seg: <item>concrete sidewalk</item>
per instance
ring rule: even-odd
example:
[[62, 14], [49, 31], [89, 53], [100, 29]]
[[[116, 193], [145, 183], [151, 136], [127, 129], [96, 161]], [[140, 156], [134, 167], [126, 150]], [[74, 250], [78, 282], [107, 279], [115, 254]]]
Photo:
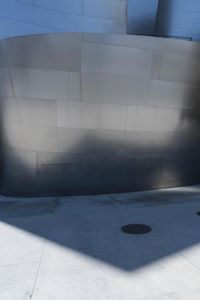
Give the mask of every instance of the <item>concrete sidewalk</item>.
[[[107, 195], [54, 198], [22, 199], [0, 197], [0, 300], [115, 300], [200, 300], [200, 217], [196, 214], [200, 209], [200, 186], [187, 187], [145, 192]], [[120, 227], [130, 223], [143, 223], [152, 227], [152, 232], [145, 235], [129, 235], [122, 232]]]

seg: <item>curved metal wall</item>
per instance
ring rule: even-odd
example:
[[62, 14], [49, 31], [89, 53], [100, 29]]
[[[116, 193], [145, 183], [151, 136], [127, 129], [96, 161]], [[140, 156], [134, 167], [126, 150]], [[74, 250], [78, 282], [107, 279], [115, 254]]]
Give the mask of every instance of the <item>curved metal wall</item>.
[[127, 17], [127, 32], [134, 34], [139, 34], [168, 37], [182, 38], [187, 39], [196, 40], [200, 40], [200, 1], [192, 0], [127, 0], [127, 6], [128, 10]]
[[137, 34], [150, 35], [154, 36], [155, 32], [157, 13], [159, 0], [127, 0], [127, 33]]
[[190, 42], [158, 38], [120, 35], [88, 34], [72, 34], [68, 33], [22, 37], [0, 41], [0, 68], [1, 122], [1, 175], [0, 190], [1, 194], [22, 196], [86, 194], [129, 191], [175, 186], [200, 182], [200, 44]]
[[96, 32], [119, 33], [126, 33], [126, 0], [0, 0], [0, 37], [9, 37], [42, 33], [57, 32]]
[[159, 0], [157, 16], [156, 33], [157, 35], [162, 36], [181, 37], [190, 39], [195, 40], [200, 40], [200, 1], [192, 0], [185, 0], [187, 1], [179, 0]]

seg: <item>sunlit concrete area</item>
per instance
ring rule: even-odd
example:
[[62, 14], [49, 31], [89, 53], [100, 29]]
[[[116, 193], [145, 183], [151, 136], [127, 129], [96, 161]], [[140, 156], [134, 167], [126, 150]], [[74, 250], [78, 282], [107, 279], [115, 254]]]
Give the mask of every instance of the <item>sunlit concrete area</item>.
[[[47, 198], [0, 198], [0, 246], [0, 299], [62, 300], [66, 299], [81, 300], [123, 300], [164, 300], [168, 299], [179, 300], [199, 300], [200, 294], [200, 217], [197, 213], [200, 209], [200, 186], [189, 186], [189, 187], [120, 194], [107, 194], [95, 196], [82, 196]], [[140, 235], [125, 234], [121, 229], [122, 225], [144, 223], [152, 228], [151, 233]]]

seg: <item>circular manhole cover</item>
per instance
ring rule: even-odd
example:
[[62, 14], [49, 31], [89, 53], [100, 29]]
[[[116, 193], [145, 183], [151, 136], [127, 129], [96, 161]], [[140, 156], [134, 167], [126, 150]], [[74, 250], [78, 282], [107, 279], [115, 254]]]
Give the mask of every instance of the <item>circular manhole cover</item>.
[[129, 224], [127, 225], [121, 227], [121, 228], [123, 232], [130, 234], [144, 234], [148, 233], [152, 231], [152, 228], [146, 225], [142, 224]]

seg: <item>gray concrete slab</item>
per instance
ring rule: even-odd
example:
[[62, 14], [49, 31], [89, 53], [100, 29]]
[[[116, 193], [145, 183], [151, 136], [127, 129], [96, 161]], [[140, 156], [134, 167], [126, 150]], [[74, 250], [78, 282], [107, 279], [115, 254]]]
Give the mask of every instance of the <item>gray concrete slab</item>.
[[[168, 299], [177, 300], [200, 300], [200, 238], [199, 234], [200, 218], [196, 213], [200, 210], [200, 185], [187, 187], [134, 193], [50, 198], [12, 198], [0, 197], [0, 299], [6, 299], [61, 300], [65, 299], [80, 300], [108, 300], [164, 300]], [[152, 227], [152, 232], [145, 235], [129, 235], [122, 232], [120, 227], [129, 223], [143, 223]]]

